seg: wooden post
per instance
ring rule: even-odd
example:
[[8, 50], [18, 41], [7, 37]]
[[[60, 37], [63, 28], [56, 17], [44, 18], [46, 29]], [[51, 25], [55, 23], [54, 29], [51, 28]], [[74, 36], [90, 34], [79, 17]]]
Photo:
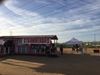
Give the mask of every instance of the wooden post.
[[29, 43], [28, 45], [29, 49], [28, 47], [29, 53], [30, 54], [32, 54], [31, 48], [31, 44]]

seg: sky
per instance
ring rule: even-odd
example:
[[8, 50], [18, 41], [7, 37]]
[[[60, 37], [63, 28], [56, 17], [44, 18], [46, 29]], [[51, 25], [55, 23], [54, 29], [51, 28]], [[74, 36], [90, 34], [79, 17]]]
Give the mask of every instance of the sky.
[[57, 41], [60, 42], [65, 42], [69, 40], [74, 37], [82, 41], [94, 41], [94, 38], [96, 38], [96, 41], [100, 41], [100, 4], [100, 0], [8, 0], [1, 4], [0, 7], [0, 36], [18, 35], [57, 35], [59, 40]]

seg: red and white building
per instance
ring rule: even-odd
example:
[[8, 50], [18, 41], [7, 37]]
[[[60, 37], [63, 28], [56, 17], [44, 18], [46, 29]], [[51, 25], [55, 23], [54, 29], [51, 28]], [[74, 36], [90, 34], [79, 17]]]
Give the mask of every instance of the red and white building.
[[1, 39], [0, 44], [1, 44], [0, 47], [0, 55], [13, 54], [46, 54], [46, 50], [48, 50], [45, 48], [49, 47], [50, 48], [52, 46], [56, 46], [57, 41], [58, 39], [56, 35], [33, 35], [31, 36], [4, 36], [0, 37], [0, 41]]

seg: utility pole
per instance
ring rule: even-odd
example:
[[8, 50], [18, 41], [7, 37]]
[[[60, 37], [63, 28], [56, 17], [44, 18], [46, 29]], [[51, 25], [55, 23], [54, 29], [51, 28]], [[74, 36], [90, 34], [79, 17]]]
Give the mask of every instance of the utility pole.
[[96, 49], [96, 34], [94, 32], [94, 45]]

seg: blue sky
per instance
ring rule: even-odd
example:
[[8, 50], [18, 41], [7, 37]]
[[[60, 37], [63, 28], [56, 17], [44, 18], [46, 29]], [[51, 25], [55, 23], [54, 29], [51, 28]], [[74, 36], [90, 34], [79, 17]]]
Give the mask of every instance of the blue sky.
[[49, 35], [57, 35], [59, 39], [58, 43], [59, 42], [63, 42], [67, 41], [72, 38], [74, 37], [80, 40], [85, 41], [94, 41], [94, 33], [96, 36], [96, 40], [100, 41], [100, 4], [100, 0], [7, 0], [6, 2], [1, 5], [0, 6], [0, 36], [9, 35], [10, 35], [12, 31], [12, 35]]

